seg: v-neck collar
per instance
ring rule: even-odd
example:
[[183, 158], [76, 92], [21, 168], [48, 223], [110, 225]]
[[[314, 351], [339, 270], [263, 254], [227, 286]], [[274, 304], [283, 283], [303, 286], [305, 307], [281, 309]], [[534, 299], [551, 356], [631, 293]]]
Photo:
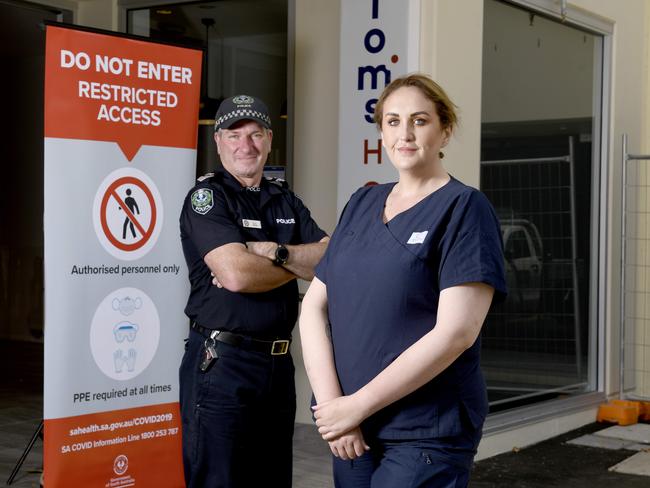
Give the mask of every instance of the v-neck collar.
[[379, 211], [379, 220], [386, 228], [398, 218], [409, 213], [429, 200], [435, 195], [439, 195], [441, 191], [449, 187], [452, 182], [457, 180], [451, 175], [449, 175], [449, 180], [443, 185], [427, 195], [410, 207], [401, 211], [395, 215], [388, 221], [384, 222], [384, 211], [386, 204], [387, 198], [397, 182], [394, 182], [390, 184], [386, 184], [384, 193], [381, 198], [381, 204]]

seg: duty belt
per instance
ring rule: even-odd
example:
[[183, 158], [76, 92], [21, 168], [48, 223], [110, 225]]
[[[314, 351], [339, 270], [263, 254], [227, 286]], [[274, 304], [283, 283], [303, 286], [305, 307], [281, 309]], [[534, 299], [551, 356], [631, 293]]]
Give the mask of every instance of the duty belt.
[[205, 337], [211, 337], [215, 340], [243, 349], [266, 353], [272, 355], [284, 355], [288, 353], [291, 339], [281, 339], [270, 341], [261, 340], [227, 331], [221, 331], [203, 327], [192, 320], [191, 328]]

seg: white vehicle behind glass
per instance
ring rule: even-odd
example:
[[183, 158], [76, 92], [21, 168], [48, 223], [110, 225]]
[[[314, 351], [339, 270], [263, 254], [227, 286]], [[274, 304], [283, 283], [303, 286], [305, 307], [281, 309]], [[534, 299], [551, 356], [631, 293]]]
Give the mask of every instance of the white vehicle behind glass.
[[504, 245], [506, 276], [509, 293], [507, 303], [507, 308], [513, 308], [518, 312], [534, 313], [538, 311], [541, 297], [543, 256], [543, 249], [541, 237], [537, 228], [533, 223], [525, 219], [501, 219], [501, 228]]

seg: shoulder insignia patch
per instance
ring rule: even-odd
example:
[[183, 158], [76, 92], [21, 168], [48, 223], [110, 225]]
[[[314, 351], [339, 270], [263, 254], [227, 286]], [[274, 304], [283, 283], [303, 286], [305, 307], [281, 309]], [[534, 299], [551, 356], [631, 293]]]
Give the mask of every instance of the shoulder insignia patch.
[[288, 183], [284, 179], [272, 177], [265, 177], [268, 182], [277, 186], [284, 189], [288, 188]]
[[214, 201], [213, 200], [213, 194], [211, 189], [201, 188], [193, 192], [191, 196], [191, 203], [193, 211], [201, 215], [204, 215], [213, 208]]
[[198, 183], [199, 182], [202, 182], [214, 176], [214, 173], [212, 172], [208, 173], [207, 173], [197, 178]]

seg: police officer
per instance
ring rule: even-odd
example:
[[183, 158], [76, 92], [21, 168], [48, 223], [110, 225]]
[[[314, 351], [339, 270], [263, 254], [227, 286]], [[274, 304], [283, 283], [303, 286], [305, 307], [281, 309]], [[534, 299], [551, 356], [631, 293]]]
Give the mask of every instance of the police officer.
[[313, 277], [313, 268], [324, 252], [328, 238], [314, 221], [300, 199], [288, 189], [285, 181], [263, 178], [263, 167], [271, 149], [272, 133], [267, 106], [260, 100], [244, 94], [223, 100], [216, 115], [214, 136], [223, 169], [201, 179], [186, 197], [180, 219], [181, 240], [188, 267], [191, 290], [185, 311], [191, 322], [189, 337], [180, 370], [184, 470], [188, 488], [291, 486], [292, 470], [292, 441], [295, 412], [294, 366], [289, 351], [292, 330], [297, 318], [298, 300], [297, 277], [309, 280]]

